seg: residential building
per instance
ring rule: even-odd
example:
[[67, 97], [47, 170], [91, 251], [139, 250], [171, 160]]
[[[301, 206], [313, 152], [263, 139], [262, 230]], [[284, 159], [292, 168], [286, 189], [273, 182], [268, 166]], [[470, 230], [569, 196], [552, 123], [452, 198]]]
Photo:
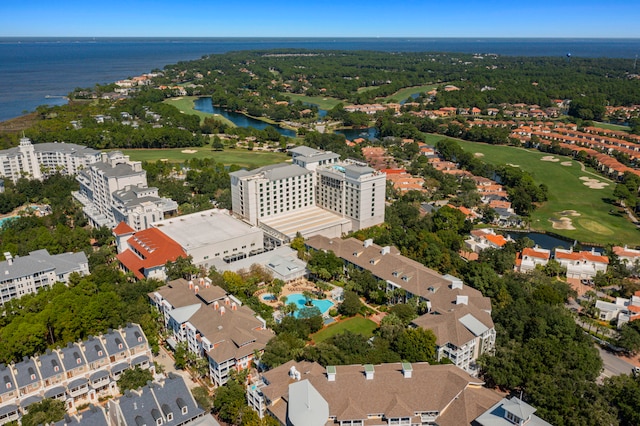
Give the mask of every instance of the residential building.
[[44, 354], [24, 358], [21, 362], [7, 366], [0, 363], [0, 380], [4, 386], [0, 386], [0, 425], [19, 419], [31, 404], [38, 402], [45, 398], [53, 398], [64, 402], [67, 410], [75, 410], [79, 406], [92, 403], [97, 403], [99, 398], [118, 395], [119, 391], [117, 385], [117, 381], [124, 370], [136, 367], [154, 370], [151, 350], [140, 326], [136, 324], [129, 324], [119, 330], [112, 330], [101, 336], [91, 336], [81, 343], [70, 343], [61, 349], [49, 350]]
[[522, 252], [517, 252], [516, 257], [515, 270], [524, 273], [534, 270], [539, 265], [543, 266], [547, 264], [550, 259], [551, 254], [550, 250], [541, 248], [536, 245], [534, 248], [524, 248]]
[[290, 361], [262, 374], [249, 384], [247, 391], [248, 404], [262, 417], [269, 415], [277, 419], [282, 425], [300, 426], [351, 425], [390, 425], [436, 424], [443, 426], [471, 425], [472, 421], [498, 402], [502, 398], [497, 393], [482, 386], [482, 381], [451, 365], [430, 365], [426, 363], [397, 363], [374, 365], [357, 365], [329, 366], [325, 369], [317, 363]]
[[188, 350], [198, 356], [208, 358], [210, 376], [215, 385], [219, 386], [227, 382], [231, 370], [238, 371], [250, 367], [256, 353], [262, 353], [266, 344], [274, 334], [266, 328], [266, 322], [238, 300], [219, 287], [211, 285], [210, 280], [202, 279], [196, 283], [182, 279], [177, 279], [149, 294], [150, 303], [159, 310], [165, 327], [171, 333], [171, 337], [166, 342], [173, 347], [180, 343], [186, 344]]
[[170, 373], [163, 381], [150, 383], [138, 390], [127, 391], [123, 396], [109, 401], [107, 409], [110, 425], [117, 426], [136, 426], [147, 425], [180, 426], [195, 425], [197, 420], [202, 418], [207, 414], [196, 402], [181, 376]]
[[503, 248], [506, 243], [513, 240], [508, 236], [506, 237], [500, 234], [496, 234], [494, 230], [486, 228], [488, 229], [475, 229], [471, 231], [471, 237], [467, 240], [465, 242], [466, 247], [473, 252], [478, 253], [488, 248], [497, 249]]
[[493, 353], [495, 346], [496, 333], [490, 313], [472, 306], [466, 305], [457, 309], [438, 313], [428, 313], [417, 318], [412, 321], [413, 326], [431, 330], [436, 337], [436, 358], [438, 362], [447, 359], [460, 368], [475, 376], [479, 372], [476, 363], [479, 356], [485, 353]]
[[152, 278], [166, 280], [166, 271], [165, 266], [167, 262], [173, 262], [181, 257], [186, 259], [188, 255], [177, 242], [170, 238], [157, 228], [149, 228], [136, 232], [123, 221], [112, 231], [116, 238], [116, 245], [118, 249], [117, 258], [124, 272], [131, 272], [137, 279]]
[[513, 425], [524, 426], [550, 426], [552, 425], [534, 414], [536, 409], [515, 396], [510, 398], [504, 398], [491, 407], [484, 413], [474, 420], [472, 426], [509, 426]]
[[623, 247], [619, 246], [615, 246], [612, 248], [613, 252], [618, 258], [621, 264], [625, 265], [626, 268], [634, 274], [637, 275], [640, 271], [640, 250], [636, 249], [629, 249], [626, 245]]
[[386, 186], [386, 175], [367, 166], [363, 163], [351, 160], [340, 161], [338, 154], [302, 146], [291, 149], [292, 164], [278, 164], [249, 171], [243, 170], [230, 173], [233, 213], [253, 225], [263, 228], [265, 232], [280, 242], [287, 242], [299, 232], [305, 237], [320, 234], [327, 236], [340, 236], [350, 231], [377, 225], [384, 221], [384, 199]]
[[390, 246], [383, 247], [373, 244], [372, 240], [360, 241], [354, 238], [343, 239], [335, 238], [331, 239], [321, 236], [313, 236], [306, 241], [307, 248], [318, 250], [332, 251], [347, 264], [362, 270], [368, 270], [379, 280], [386, 284], [386, 288], [392, 299], [405, 302], [415, 298], [427, 313], [420, 318], [415, 325], [433, 330], [437, 337], [438, 353], [440, 358], [449, 357], [458, 366], [473, 374], [477, 373], [475, 365], [477, 359], [481, 354], [493, 352], [495, 345], [495, 329], [491, 316], [491, 301], [477, 290], [465, 285], [461, 280], [450, 275], [441, 275], [418, 262], [402, 256], [397, 248]]
[[575, 252], [569, 249], [556, 248], [554, 252], [554, 258], [562, 266], [567, 268], [567, 278], [588, 279], [593, 279], [598, 271], [605, 273], [607, 269], [609, 261], [608, 257], [594, 252], [596, 250]]
[[226, 209], [212, 209], [155, 222], [152, 226], [177, 243], [187, 255], [192, 257], [193, 265], [202, 266], [208, 269], [213, 265], [213, 259], [219, 259], [228, 262], [245, 258], [260, 253], [264, 252], [264, 234], [263, 230], [233, 217]]
[[14, 182], [23, 177], [40, 180], [56, 172], [68, 175], [74, 175], [100, 160], [100, 152], [81, 145], [62, 143], [43, 143], [33, 145], [27, 137], [21, 137], [18, 147], [0, 151], [0, 176], [10, 179]]
[[4, 253], [5, 260], [0, 262], [0, 304], [4, 305], [7, 301], [29, 294], [37, 293], [42, 287], [50, 287], [57, 282], [67, 283], [71, 274], [75, 272], [81, 275], [89, 275], [88, 260], [84, 252], [72, 253], [65, 253], [57, 255], [50, 255], [46, 249], [31, 252], [28, 256], [19, 256], [13, 257], [10, 252]]
[[595, 306], [598, 310], [599, 320], [609, 322], [614, 321], [617, 327], [620, 328], [624, 324], [630, 321], [640, 319], [640, 291], [636, 291], [629, 299], [620, 297], [616, 297], [615, 301], [611, 302], [603, 300], [597, 300]]
[[172, 200], [158, 197], [157, 188], [147, 188], [146, 171], [143, 170], [140, 162], [133, 162], [119, 151], [113, 151], [108, 153], [102, 153], [100, 161], [94, 163], [87, 168], [79, 171], [76, 178], [80, 185], [80, 190], [73, 193], [74, 198], [84, 205], [83, 211], [93, 227], [105, 226], [113, 229], [121, 221], [125, 221], [128, 225], [137, 230], [146, 229], [153, 222], [164, 219], [166, 215], [176, 213], [178, 205]]

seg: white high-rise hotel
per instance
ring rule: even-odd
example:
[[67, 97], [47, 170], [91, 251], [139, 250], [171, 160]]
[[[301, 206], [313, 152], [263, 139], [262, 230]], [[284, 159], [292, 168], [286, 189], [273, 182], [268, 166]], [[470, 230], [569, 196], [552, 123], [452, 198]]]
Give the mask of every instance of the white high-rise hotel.
[[325, 233], [341, 234], [380, 224], [384, 221], [386, 175], [371, 168], [365, 164], [354, 160], [340, 161], [339, 154], [314, 149], [303, 146], [290, 150], [292, 157], [292, 164], [283, 163], [249, 171], [243, 170], [231, 173], [232, 208], [234, 213], [250, 223], [265, 228], [272, 228], [289, 238], [298, 231], [307, 236], [318, 233]]

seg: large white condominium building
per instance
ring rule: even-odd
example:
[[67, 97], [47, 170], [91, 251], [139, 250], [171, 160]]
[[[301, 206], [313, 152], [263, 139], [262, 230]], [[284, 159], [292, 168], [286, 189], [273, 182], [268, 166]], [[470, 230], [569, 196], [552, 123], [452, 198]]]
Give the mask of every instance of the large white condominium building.
[[58, 143], [43, 143], [33, 145], [28, 138], [22, 137], [18, 147], [0, 151], [0, 176], [11, 180], [15, 183], [19, 179], [23, 177], [31, 179], [42, 179], [56, 172], [68, 175], [75, 175], [79, 171], [100, 160], [100, 152], [96, 150], [76, 144]]
[[157, 188], [147, 188], [146, 171], [143, 170], [140, 162], [134, 162], [118, 151], [101, 154], [101, 161], [94, 164], [78, 173], [76, 178], [80, 184], [80, 190], [73, 193], [74, 197], [85, 206], [83, 210], [91, 225], [96, 227], [105, 226], [113, 228], [122, 220], [136, 230], [146, 229], [153, 222], [164, 219], [165, 214], [177, 211], [177, 204], [172, 200], [159, 197]]
[[[250, 223], [265, 228], [271, 228], [289, 238], [299, 232], [306, 236], [330, 232], [339, 234], [380, 224], [384, 221], [384, 203], [386, 175], [374, 170], [363, 163], [351, 160], [340, 161], [338, 154], [318, 150], [303, 146], [292, 149], [292, 164], [285, 163], [264, 167], [249, 171], [243, 170], [231, 173], [232, 208], [234, 213]], [[300, 218], [304, 218], [301, 223], [297, 223]]]

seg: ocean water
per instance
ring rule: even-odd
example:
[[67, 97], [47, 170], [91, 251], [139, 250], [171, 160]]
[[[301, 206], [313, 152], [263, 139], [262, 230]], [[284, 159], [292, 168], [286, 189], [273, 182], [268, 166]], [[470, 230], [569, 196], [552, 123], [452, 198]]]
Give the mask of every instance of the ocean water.
[[121, 38], [0, 38], [0, 121], [18, 116], [43, 104], [58, 105], [66, 103], [64, 96], [77, 87], [93, 87], [96, 83], [104, 84], [154, 70], [180, 61], [196, 59], [204, 55], [224, 53], [229, 51], [286, 48], [348, 50], [370, 50], [400, 52], [438, 52], [493, 53], [504, 55], [541, 56], [565, 56], [568, 52], [574, 57], [605, 57], [634, 59], [640, 52], [640, 39], [500, 39], [442, 38], [198, 38], [165, 39], [155, 38]]

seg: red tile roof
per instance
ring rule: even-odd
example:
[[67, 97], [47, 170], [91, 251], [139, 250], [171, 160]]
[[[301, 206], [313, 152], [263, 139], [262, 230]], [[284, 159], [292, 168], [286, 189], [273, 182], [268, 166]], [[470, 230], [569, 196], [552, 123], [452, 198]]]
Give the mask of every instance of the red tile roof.
[[550, 257], [550, 252], [544, 252], [538, 251], [533, 248], [525, 248], [522, 253], [523, 256], [528, 256], [543, 259], [549, 259]]
[[119, 236], [128, 234], [135, 233], [135, 230], [123, 221], [118, 224], [112, 231], [115, 236]]
[[598, 255], [591, 253], [593, 252], [586, 251], [567, 253], [561, 252], [556, 249], [555, 256], [556, 259], [579, 260], [588, 260], [592, 262], [603, 263], [609, 264], [609, 260], [607, 256]]
[[164, 265], [169, 261], [174, 261], [180, 257], [187, 257], [186, 253], [179, 244], [156, 228], [150, 228], [136, 233], [126, 242], [131, 248], [117, 255], [118, 259], [125, 268], [133, 273], [138, 278], [144, 278], [144, 270], [147, 269]]

